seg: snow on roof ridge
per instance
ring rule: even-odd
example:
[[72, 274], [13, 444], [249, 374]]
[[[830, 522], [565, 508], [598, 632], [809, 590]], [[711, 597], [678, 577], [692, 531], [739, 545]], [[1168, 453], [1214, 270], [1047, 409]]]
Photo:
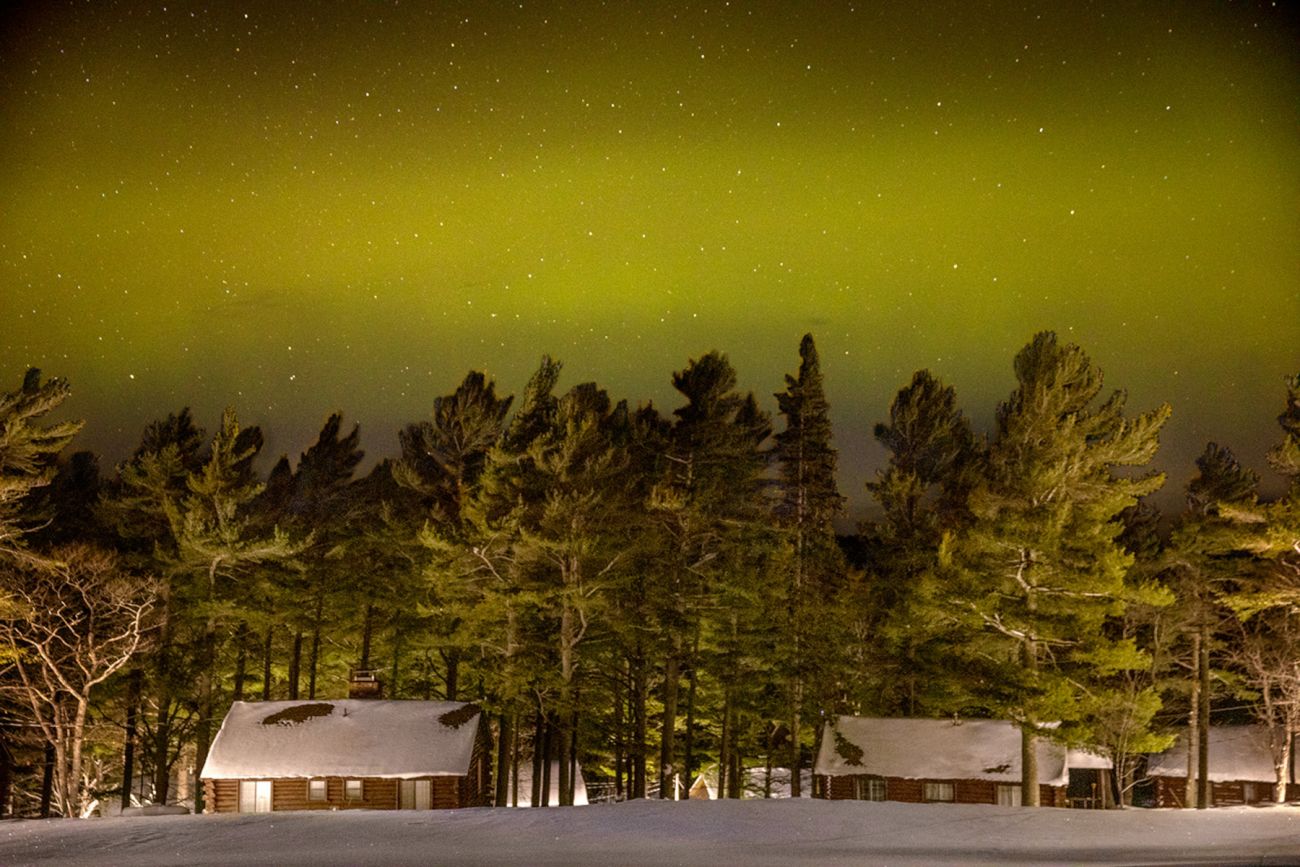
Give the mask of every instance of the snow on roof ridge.
[[[461, 775], [468, 772], [478, 725], [470, 725], [482, 712], [474, 703], [399, 699], [308, 699], [233, 703], [215, 738], [200, 776], [205, 779], [294, 778], [321, 776], [411, 777]], [[295, 714], [295, 709], [329, 706], [329, 713]], [[266, 723], [284, 714], [274, 725]]]
[[[1238, 780], [1273, 783], [1275, 778], [1267, 729], [1261, 725], [1248, 724], [1244, 725], [1210, 725], [1209, 730], [1209, 779], [1218, 783]], [[1180, 732], [1175, 742], [1169, 749], [1150, 758], [1148, 764], [1148, 775], [1185, 778], [1187, 774], [1186, 732]]]
[[[1011, 783], [1020, 782], [1020, 726], [1007, 720], [899, 717], [859, 717], [846, 715], [829, 722], [814, 766], [817, 774], [842, 775], [863, 774], [912, 779], [982, 779]], [[1037, 744], [1040, 783], [1063, 786], [1068, 780], [1067, 749], [1043, 737]]]

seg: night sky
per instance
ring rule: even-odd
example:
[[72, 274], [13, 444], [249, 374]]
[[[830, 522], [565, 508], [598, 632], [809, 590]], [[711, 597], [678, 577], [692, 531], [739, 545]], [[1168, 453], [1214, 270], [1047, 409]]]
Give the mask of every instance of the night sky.
[[398, 427], [427, 417], [433, 400], [478, 367], [516, 394], [544, 351], [565, 361], [564, 386], [594, 378], [615, 396], [676, 407], [669, 374], [714, 347], [723, 350], [770, 410], [805, 330], [818, 339], [841, 452], [843, 487], [859, 514], [868, 502], [862, 486], [883, 460], [869, 433], [914, 369], [928, 367], [952, 385], [979, 427], [1013, 386], [1012, 356], [1038, 330], [1051, 329], [1085, 347], [1137, 410], [1173, 403], [1160, 460], [1175, 494], [1207, 439], [1227, 444], [1256, 469], [1279, 434], [1284, 376], [1300, 371], [1300, 57], [1293, 11], [1274, 3], [1053, 2], [593, 4], [383, 3], [7, 3], [0, 63], [0, 389], [16, 388], [27, 365], [73, 382], [66, 414], [88, 420], [75, 445], [120, 461], [148, 421], [189, 404], [210, 429], [227, 403], [266, 431], [270, 456], [303, 451], [333, 409], [360, 424], [371, 457], [395, 453]]

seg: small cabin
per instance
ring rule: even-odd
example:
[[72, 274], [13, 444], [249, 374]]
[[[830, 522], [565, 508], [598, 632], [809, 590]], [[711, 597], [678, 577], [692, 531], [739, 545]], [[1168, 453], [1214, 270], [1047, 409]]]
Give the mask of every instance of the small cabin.
[[[841, 717], [826, 726], [814, 768], [817, 792], [823, 798], [924, 803], [941, 802], [1014, 806], [1021, 804], [1021, 730], [1016, 724], [1002, 720], [974, 720]], [[1095, 786], [1084, 781], [1096, 779], [1106, 760], [1088, 753], [1075, 753], [1043, 737], [1036, 743], [1040, 803], [1044, 806], [1094, 806], [1100, 803]], [[1073, 800], [1086, 788], [1096, 801]], [[1072, 774], [1070, 757], [1078, 755], [1077, 770]]]
[[[1254, 725], [1209, 726], [1208, 767], [1210, 806], [1247, 805], [1272, 802], [1276, 777], [1266, 728]], [[1184, 807], [1188, 769], [1187, 738], [1184, 732], [1167, 751], [1148, 757], [1147, 776], [1154, 783], [1155, 807]], [[1294, 766], [1288, 773], [1288, 801], [1300, 798]]]
[[491, 801], [490, 752], [487, 725], [477, 705], [454, 702], [398, 700], [348, 699], [325, 701], [234, 702], [215, 738], [200, 775], [205, 795], [205, 812], [267, 812], [289, 810], [393, 809], [442, 809], [489, 805]]

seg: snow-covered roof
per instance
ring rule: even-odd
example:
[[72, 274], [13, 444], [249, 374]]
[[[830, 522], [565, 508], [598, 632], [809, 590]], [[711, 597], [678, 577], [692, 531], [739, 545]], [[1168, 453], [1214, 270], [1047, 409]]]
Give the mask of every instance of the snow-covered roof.
[[[1216, 782], [1243, 781], [1274, 782], [1275, 776], [1266, 729], [1261, 726], [1211, 726], [1209, 730], [1209, 779]], [[1187, 777], [1187, 743], [1185, 731], [1178, 738], [1172, 747], [1164, 752], [1150, 757], [1148, 761], [1149, 776]]]
[[[1000, 720], [966, 720], [903, 718], [874, 718], [842, 716], [827, 725], [815, 765], [815, 773], [827, 775], [872, 775], [911, 779], [979, 779], [1010, 783], [1020, 781], [1021, 731], [1014, 723]], [[1039, 780], [1041, 784], [1062, 785], [1068, 784], [1067, 750], [1055, 743], [1041, 737], [1037, 742]], [[837, 747], [840, 739], [861, 750], [861, 757], [855, 765]]]
[[477, 709], [459, 702], [391, 700], [234, 702], [214, 740], [200, 776], [205, 779], [294, 778], [321, 776], [411, 778], [427, 776], [458, 776], [468, 773], [478, 725]]

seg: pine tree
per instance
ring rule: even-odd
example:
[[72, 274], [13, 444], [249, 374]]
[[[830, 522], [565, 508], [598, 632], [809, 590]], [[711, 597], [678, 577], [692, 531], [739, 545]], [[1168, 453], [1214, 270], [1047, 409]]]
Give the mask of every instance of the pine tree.
[[1035, 742], [1047, 722], [1059, 722], [1058, 737], [1087, 739], [1086, 718], [1097, 713], [1080, 687], [1120, 671], [1150, 664], [1130, 641], [1110, 639], [1103, 626], [1121, 611], [1134, 590], [1124, 582], [1132, 559], [1117, 542], [1120, 514], [1163, 483], [1161, 475], [1117, 476], [1116, 468], [1144, 466], [1156, 452], [1158, 432], [1170, 413], [1168, 405], [1129, 419], [1124, 416], [1124, 392], [1115, 392], [1100, 405], [1093, 405], [1102, 388], [1102, 375], [1078, 346], [1059, 344], [1054, 333], [1039, 333], [1014, 359], [1018, 386], [997, 411], [996, 433], [970, 499], [973, 523], [952, 548], [958, 592], [952, 602], [966, 611], [981, 631], [977, 641], [1005, 667], [1006, 683], [986, 686], [983, 698], [990, 710], [1019, 722], [1022, 732], [1022, 804], [1039, 804]]
[[459, 520], [461, 510], [485, 464], [489, 451], [498, 443], [512, 401], [512, 397], [497, 398], [494, 385], [481, 371], [470, 371], [453, 394], [435, 398], [431, 421], [409, 424], [399, 434], [402, 456], [395, 468], [395, 476], [398, 482], [428, 498], [441, 517], [454, 522]]
[[[360, 564], [349, 545], [353, 528], [365, 506], [354, 495], [353, 473], [365, 455], [359, 448], [360, 432], [356, 424], [346, 436], [341, 434], [342, 414], [335, 412], [327, 418], [314, 444], [300, 455], [296, 469], [290, 471], [287, 459], [282, 458], [270, 475], [255, 508], [261, 534], [273, 533], [277, 527], [294, 539], [312, 538], [311, 545], [285, 570], [277, 562], [263, 571], [270, 599], [252, 599], [236, 633], [238, 658], [234, 693], [241, 696], [250, 624], [265, 630], [288, 618], [293, 636], [290, 664], [289, 698], [299, 697], [304, 636], [307, 640], [306, 697], [315, 698], [321, 651], [322, 628], [331, 612], [331, 603], [345, 588]], [[258, 614], [269, 611], [279, 613], [269, 618]]]
[[1225, 541], [1231, 535], [1232, 521], [1224, 513], [1253, 508], [1257, 500], [1258, 475], [1241, 465], [1230, 450], [1210, 442], [1196, 462], [1199, 472], [1188, 484], [1185, 510], [1176, 522], [1163, 558], [1164, 577], [1178, 597], [1177, 609], [1186, 638], [1184, 666], [1188, 672], [1188, 719], [1186, 737], [1189, 765], [1185, 805], [1206, 809], [1210, 804], [1208, 769], [1208, 739], [1212, 693], [1216, 683], [1212, 663], [1224, 648], [1221, 636], [1231, 614], [1226, 602], [1243, 570], [1253, 565]]
[[813, 683], [817, 697], [823, 696], [830, 654], [838, 643], [829, 625], [834, 619], [827, 617], [846, 567], [835, 538], [834, 519], [842, 512], [844, 500], [836, 484], [837, 454], [832, 441], [832, 429], [817, 350], [811, 333], [803, 336], [799, 350], [801, 361], [797, 377], [786, 376], [786, 391], [775, 394], [786, 428], [775, 436], [774, 454], [779, 470], [780, 487], [776, 513], [789, 538], [790, 555], [789, 581], [784, 590], [786, 635], [780, 650], [787, 669], [787, 724], [789, 728], [791, 797], [800, 797], [803, 716], [808, 686]]
[[943, 583], [937, 575], [939, 548], [945, 533], [955, 533], [969, 523], [967, 500], [979, 448], [963, 412], [958, 408], [955, 391], [922, 369], [898, 392], [890, 406], [890, 421], [875, 425], [876, 440], [889, 451], [889, 464], [868, 487], [882, 508], [882, 519], [863, 527], [864, 545], [870, 552], [872, 574], [865, 631], [870, 634], [872, 669], [877, 673], [880, 712], [910, 715], [958, 712], [967, 702], [967, 674], [952, 664], [953, 624], [946, 611]]
[[576, 386], [558, 401], [552, 428], [533, 442], [527, 454], [544, 497], [539, 500], [518, 499], [507, 522], [518, 534], [513, 546], [515, 563], [536, 606], [536, 617], [552, 625], [552, 654], [557, 663], [556, 694], [551, 711], [557, 744], [560, 805], [573, 804], [572, 747], [578, 735], [571, 722], [579, 717], [578, 695], [584, 641], [603, 625], [605, 605], [626, 550], [623, 528], [628, 509], [622, 494], [626, 455], [615, 439], [626, 426], [626, 405], [611, 406], [608, 396], [592, 384]]
[[1300, 373], [1287, 380], [1286, 406], [1277, 419], [1282, 431], [1282, 439], [1268, 454], [1268, 461], [1273, 470], [1285, 480], [1285, 493], [1271, 502], [1227, 506], [1220, 509], [1235, 525], [1223, 542], [1224, 546], [1248, 552], [1269, 561], [1270, 567], [1260, 572], [1261, 579], [1251, 586], [1243, 587], [1231, 603], [1240, 616], [1247, 617], [1254, 613], [1271, 608], [1300, 609]]
[[51, 379], [42, 383], [39, 369], [28, 369], [20, 389], [0, 395], [0, 557], [29, 559], [22, 538], [29, 529], [22, 516], [26, 499], [33, 490], [49, 483], [55, 474], [55, 458], [82, 427], [82, 422], [65, 422], [42, 425], [41, 419], [59, 407], [70, 393], [70, 386], [62, 379]]
[[[393, 467], [394, 480], [418, 496], [419, 508], [405, 515], [410, 541], [419, 543], [421, 527], [427, 538], [436, 540], [443, 551], [430, 562], [428, 549], [413, 556], [412, 566], [434, 596], [418, 619], [433, 628], [433, 648], [443, 661], [445, 694], [452, 699], [458, 694], [464, 641], [455, 636], [464, 613], [454, 602], [458, 594], [460, 577], [447, 565], [455, 561], [467, 546], [466, 510], [477, 493], [491, 451], [500, 442], [512, 397], [497, 397], [494, 384], [482, 372], [470, 371], [453, 393], [435, 398], [431, 420], [408, 425], [399, 433], [402, 455]], [[392, 611], [395, 625], [410, 619], [409, 611]]]
[[[693, 769], [679, 764], [676, 733], [682, 672], [693, 664], [704, 613], [718, 594], [718, 585], [741, 572], [727, 567], [753, 552], [753, 529], [770, 514], [762, 478], [768, 460], [760, 448], [770, 433], [769, 421], [752, 397], [736, 393], [736, 373], [724, 355], [712, 351], [673, 375], [673, 385], [688, 401], [674, 412], [676, 420], [667, 439], [660, 476], [651, 493], [650, 504], [658, 550], [654, 608], [664, 666], [659, 769], [661, 798], [671, 798], [682, 771], [688, 776]], [[723, 718], [730, 713], [733, 682], [725, 687]], [[689, 714], [685, 743], [690, 744], [694, 734]], [[728, 614], [742, 619], [741, 611]], [[724, 735], [723, 750], [729, 746]]]
[[[551, 642], [532, 629], [540, 606], [534, 588], [529, 588], [530, 566], [519, 550], [528, 521], [540, 509], [547, 495], [546, 481], [537, 467], [539, 442], [552, 432], [558, 402], [553, 393], [562, 366], [545, 355], [525, 388], [520, 407], [507, 426], [503, 421], [511, 399], [496, 400], [491, 387], [475, 386], [471, 391], [487, 402], [481, 409], [464, 413], [470, 421], [487, 419], [495, 434], [474, 437], [484, 452], [471, 463], [479, 467], [469, 484], [459, 487], [465, 495], [455, 500], [458, 511], [448, 519], [428, 521], [419, 538], [433, 557], [425, 575], [432, 594], [428, 609], [446, 625], [439, 632], [445, 658], [452, 662], [463, 656], [477, 661], [488, 708], [498, 715], [498, 775], [496, 803], [505, 807], [519, 758], [517, 733], [527, 707], [541, 714], [554, 681], [550, 663]], [[534, 752], [540, 756], [541, 735], [534, 733]], [[426, 490], [449, 490], [448, 486], [433, 483]]]
[[[199, 676], [196, 685], [196, 765], [201, 767], [211, 742], [212, 724], [216, 716], [218, 628], [229, 620], [231, 586], [249, 566], [284, 561], [299, 554], [303, 547], [276, 529], [269, 537], [253, 534], [248, 507], [263, 488], [250, 465], [263, 443], [257, 428], [242, 429], [232, 408], [224, 412], [221, 427], [212, 440], [209, 457], [200, 470], [187, 478], [188, 493], [178, 501], [168, 501], [165, 506], [176, 548], [169, 570], [186, 581], [191, 612], [200, 634], [198, 645]], [[196, 791], [196, 811], [202, 809], [202, 791]]]
[[[176, 592], [181, 579], [165, 566], [177, 558], [177, 545], [169, 515], [172, 505], [187, 494], [190, 474], [199, 472], [203, 464], [204, 435], [187, 408], [146, 425], [140, 444], [129, 459], [121, 464], [100, 507], [103, 522], [114, 530], [119, 547], [133, 570], [159, 575], [159, 614], [152, 662], [140, 671], [141, 695], [147, 695], [153, 707], [152, 729], [143, 758], [144, 771], [152, 770], [153, 799], [164, 804], [169, 798], [170, 770], [179, 753], [179, 741], [188, 734], [191, 715], [183, 698], [197, 676], [195, 653], [189, 652], [188, 611]], [[131, 790], [131, 779], [125, 779], [124, 790]]]

